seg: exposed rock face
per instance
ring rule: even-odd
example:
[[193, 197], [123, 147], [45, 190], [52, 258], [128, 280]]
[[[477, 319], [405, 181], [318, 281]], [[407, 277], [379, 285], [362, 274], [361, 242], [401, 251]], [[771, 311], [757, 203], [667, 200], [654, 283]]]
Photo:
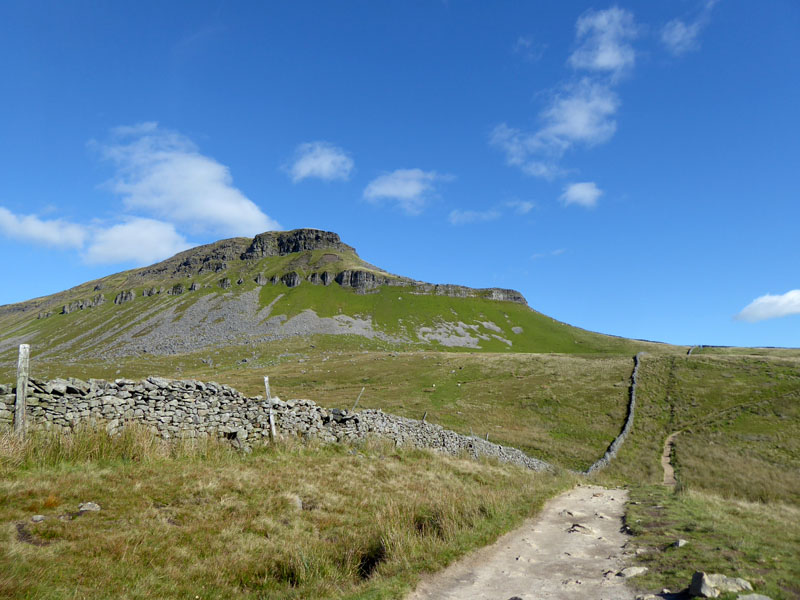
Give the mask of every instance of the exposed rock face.
[[154, 287], [150, 287], [152, 288], [144, 289], [142, 292], [142, 296], [145, 297], [149, 297], [157, 295], [161, 293], [161, 289]]
[[[79, 300], [66, 304], [62, 307], [61, 314], [68, 314], [75, 311], [98, 306], [106, 302], [105, 294], [99, 294], [88, 300]], [[46, 313], [40, 313], [39, 318], [44, 318], [51, 315], [51, 311]]]
[[281, 278], [281, 281], [290, 288], [298, 286], [303, 281], [297, 272], [292, 271], [283, 275]]
[[133, 300], [134, 298], [134, 294], [132, 290], [123, 290], [117, 294], [114, 300], [114, 305], [120, 305]]
[[268, 281], [263, 274], [264, 273], [259, 273], [255, 279], [255, 283], [260, 286], [261, 286], [265, 285]]
[[257, 259], [269, 256], [282, 256], [291, 253], [322, 249], [355, 252], [354, 248], [342, 243], [338, 234], [314, 229], [300, 229], [287, 232], [266, 232], [256, 236], [246, 251], [240, 257], [245, 260]]
[[184, 293], [185, 289], [184, 285], [179, 283], [173, 286], [167, 293], [170, 295], [180, 295]]
[[356, 291], [363, 293], [367, 291], [375, 289], [382, 285], [397, 285], [401, 282], [396, 279], [392, 279], [366, 271], [356, 270], [345, 270], [335, 275], [335, 280], [340, 286], [352, 288]]
[[193, 282], [190, 287], [190, 291], [195, 291], [199, 290], [199, 285], [197, 282]]
[[326, 270], [325, 272], [321, 273], [314, 273], [310, 274], [307, 278], [309, 282], [315, 285], [323, 285], [328, 286], [334, 279], [334, 275]]
[[229, 278], [225, 277], [219, 281], [219, 286], [223, 289], [227, 289], [231, 288], [231, 282]]

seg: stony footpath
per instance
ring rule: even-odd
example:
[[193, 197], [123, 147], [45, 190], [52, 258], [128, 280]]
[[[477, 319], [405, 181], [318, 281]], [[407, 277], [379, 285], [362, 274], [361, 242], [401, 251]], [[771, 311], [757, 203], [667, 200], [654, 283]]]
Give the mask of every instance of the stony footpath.
[[[81, 425], [104, 426], [109, 433], [116, 433], [129, 422], [143, 424], [165, 439], [178, 438], [220, 437], [243, 449], [269, 441], [269, 403], [261, 396], [247, 397], [228, 385], [218, 383], [150, 377], [140, 381], [121, 379], [109, 381], [91, 379], [87, 382], [72, 378], [47, 381], [30, 379], [27, 398], [27, 420], [32, 426], [69, 431]], [[400, 445], [432, 449], [455, 456], [487, 457], [537, 470], [553, 469], [548, 463], [528, 456], [520, 450], [495, 444], [475, 437], [462, 435], [427, 422], [386, 414], [379, 410], [363, 410], [352, 414], [345, 410], [323, 408], [310, 400], [282, 400], [275, 398], [271, 402], [277, 435], [309, 437], [327, 442], [358, 442], [373, 437], [389, 439]], [[0, 385], [0, 425], [12, 425], [16, 391], [9, 385]]]

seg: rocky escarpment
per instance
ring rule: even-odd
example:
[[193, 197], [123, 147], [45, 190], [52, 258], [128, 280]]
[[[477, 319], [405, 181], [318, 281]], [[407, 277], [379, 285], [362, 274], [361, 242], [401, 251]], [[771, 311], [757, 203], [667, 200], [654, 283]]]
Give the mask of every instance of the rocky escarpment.
[[241, 260], [253, 260], [271, 256], [283, 256], [294, 253], [317, 250], [330, 250], [342, 252], [349, 252], [355, 254], [355, 249], [347, 244], [342, 243], [338, 234], [331, 232], [313, 229], [299, 229], [286, 232], [266, 232], [255, 236], [246, 251], [241, 254]]
[[[432, 449], [455, 456], [487, 457], [537, 470], [552, 469], [548, 463], [531, 457], [517, 449], [499, 445], [474, 437], [462, 435], [430, 423], [386, 414], [379, 410], [365, 410], [354, 413], [337, 409], [328, 410], [309, 400], [273, 400], [269, 403], [259, 396], [247, 397], [228, 385], [190, 380], [181, 381], [151, 377], [140, 381], [118, 379], [114, 381], [66, 379], [46, 381], [30, 380], [27, 397], [27, 418], [33, 425], [67, 432], [84, 425], [103, 425], [109, 433], [116, 433], [129, 423], [143, 424], [164, 438], [220, 437], [242, 447], [269, 441], [269, 408], [271, 403], [278, 435], [307, 437], [329, 442], [361, 442], [373, 437], [389, 439], [400, 445]], [[0, 425], [10, 425], [14, 408], [14, 389], [9, 385], [0, 385]]]

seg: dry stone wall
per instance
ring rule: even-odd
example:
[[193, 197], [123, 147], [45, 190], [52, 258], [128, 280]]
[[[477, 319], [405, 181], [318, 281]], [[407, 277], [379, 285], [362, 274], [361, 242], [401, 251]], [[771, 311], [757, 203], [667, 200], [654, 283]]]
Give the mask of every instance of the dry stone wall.
[[634, 356], [634, 366], [631, 377], [631, 383], [629, 389], [629, 399], [626, 418], [619, 435], [615, 438], [606, 451], [603, 456], [590, 466], [584, 473], [588, 475], [598, 470], [605, 468], [616, 456], [620, 448], [625, 441], [633, 425], [636, 403], [636, 390], [638, 382], [638, 372], [643, 352], [640, 352]]
[[[118, 379], [114, 381], [65, 379], [46, 381], [30, 380], [27, 398], [28, 425], [47, 429], [70, 431], [80, 425], [104, 426], [109, 433], [117, 432], [128, 423], [142, 423], [166, 439], [177, 438], [218, 437], [230, 440], [234, 445], [245, 448], [269, 440], [268, 404], [261, 396], [247, 397], [228, 385], [218, 383], [150, 377], [140, 381]], [[537, 470], [552, 469], [548, 463], [528, 456], [519, 450], [457, 433], [427, 422], [386, 414], [379, 410], [364, 410], [354, 413], [336, 409], [326, 409], [309, 400], [272, 400], [277, 433], [283, 436], [303, 436], [329, 442], [358, 442], [374, 436], [389, 439], [400, 445], [434, 449], [450, 455], [468, 455], [476, 458], [487, 457]], [[9, 385], [0, 385], [0, 426], [12, 424], [16, 391]]]

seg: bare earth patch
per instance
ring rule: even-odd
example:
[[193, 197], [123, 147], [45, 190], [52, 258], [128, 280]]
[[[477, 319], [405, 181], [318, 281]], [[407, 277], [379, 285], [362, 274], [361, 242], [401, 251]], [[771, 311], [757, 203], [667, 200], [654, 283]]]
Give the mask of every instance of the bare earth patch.
[[494, 544], [474, 553], [443, 571], [423, 580], [407, 600], [508, 600], [515, 597], [524, 600], [560, 599], [633, 600], [635, 594], [624, 585], [625, 578], [616, 574], [623, 568], [629, 536], [622, 532], [622, 519], [628, 491], [594, 486], [579, 486], [549, 501], [537, 518], [529, 520], [520, 528], [502, 537]]

